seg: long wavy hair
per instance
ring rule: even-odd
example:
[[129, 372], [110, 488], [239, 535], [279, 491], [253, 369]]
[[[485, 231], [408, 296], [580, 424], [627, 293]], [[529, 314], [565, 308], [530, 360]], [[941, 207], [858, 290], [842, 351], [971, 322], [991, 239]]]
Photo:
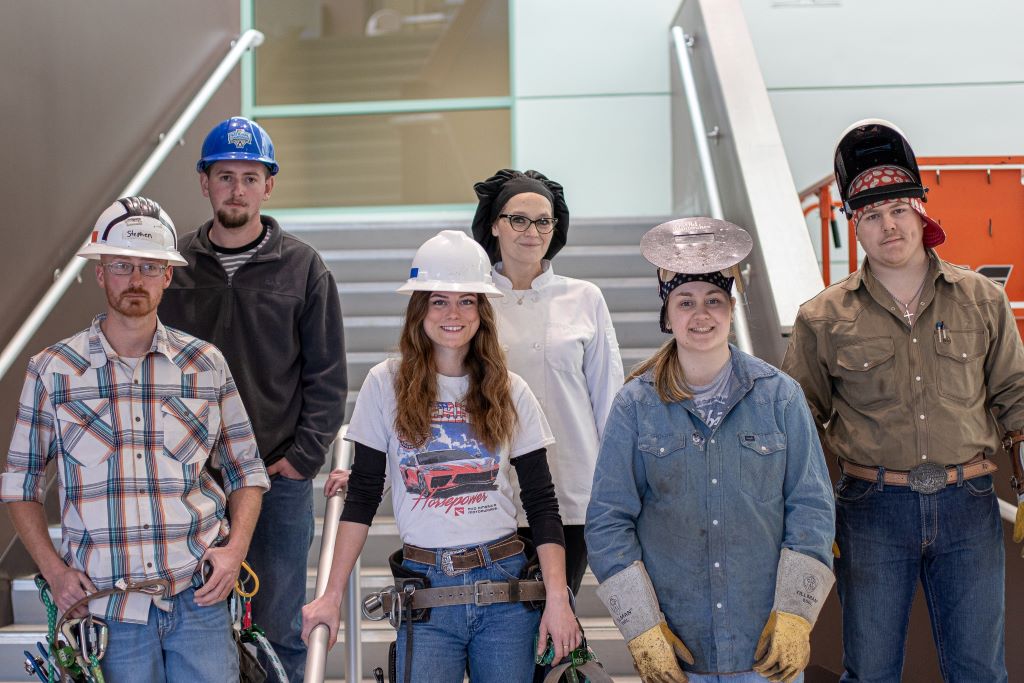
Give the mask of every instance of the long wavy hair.
[[[469, 376], [469, 386], [463, 401], [477, 437], [488, 449], [495, 450], [511, 443], [518, 420], [511, 394], [511, 385], [504, 354], [498, 340], [494, 311], [485, 294], [477, 294], [479, 327], [471, 342], [464, 362]], [[423, 324], [428, 312], [431, 292], [417, 291], [411, 294], [399, 343], [401, 361], [393, 382], [397, 404], [395, 431], [404, 442], [420, 446], [429, 438], [431, 418], [437, 399], [436, 365], [433, 352], [433, 344], [425, 332]]]

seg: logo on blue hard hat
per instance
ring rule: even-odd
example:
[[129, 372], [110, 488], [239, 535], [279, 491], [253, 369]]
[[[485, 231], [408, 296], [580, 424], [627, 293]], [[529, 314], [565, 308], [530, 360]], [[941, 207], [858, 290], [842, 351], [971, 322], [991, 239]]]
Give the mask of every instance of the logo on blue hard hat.
[[251, 143], [253, 138], [251, 133], [249, 131], [242, 129], [235, 129], [228, 132], [227, 137], [229, 144], [233, 144], [237, 149], [242, 149]]

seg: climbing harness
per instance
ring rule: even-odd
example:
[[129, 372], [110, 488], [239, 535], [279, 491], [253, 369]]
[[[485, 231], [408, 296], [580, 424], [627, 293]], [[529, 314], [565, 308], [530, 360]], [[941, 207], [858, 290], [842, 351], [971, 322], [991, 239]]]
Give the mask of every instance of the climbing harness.
[[230, 605], [233, 627], [233, 636], [238, 644], [241, 667], [246, 668], [248, 672], [242, 680], [265, 680], [266, 673], [254, 658], [247, 662], [243, 660], [248, 652], [244, 647], [245, 644], [252, 644], [265, 655], [280, 683], [288, 683], [288, 677], [280, 660], [267, 638], [263, 629], [252, 621], [252, 598], [258, 593], [260, 586], [259, 578], [246, 561], [241, 563], [241, 572], [232, 592]]
[[49, 585], [40, 574], [34, 579], [41, 601], [46, 608], [48, 628], [46, 642], [37, 642], [38, 656], [24, 650], [26, 672], [37, 677], [41, 683], [104, 683], [104, 677], [99, 663], [106, 652], [109, 638], [109, 630], [105, 621], [89, 614], [85, 617], [70, 617], [79, 607], [87, 606], [90, 601], [113, 595], [136, 592], [155, 597], [167, 596], [169, 585], [166, 580], [155, 580], [136, 582], [121, 579], [111, 588], [91, 593], [73, 604], [58, 619], [57, 610]]

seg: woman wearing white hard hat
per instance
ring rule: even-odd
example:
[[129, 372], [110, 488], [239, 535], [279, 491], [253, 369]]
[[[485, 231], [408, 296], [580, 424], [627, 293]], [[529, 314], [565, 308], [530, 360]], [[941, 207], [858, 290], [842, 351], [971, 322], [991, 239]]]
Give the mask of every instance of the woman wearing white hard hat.
[[[443, 231], [419, 248], [407, 283], [398, 290], [410, 296], [399, 346], [401, 356], [373, 367], [361, 388], [346, 438], [354, 443], [355, 455], [327, 591], [303, 609], [303, 638], [319, 623], [329, 626], [331, 645], [337, 638], [342, 594], [382, 496], [386, 469], [391, 472], [393, 507], [404, 549], [391, 557], [400, 600], [392, 590], [381, 593], [384, 612], [401, 616], [393, 675], [396, 681], [462, 682], [467, 665], [480, 680], [528, 681], [534, 666], [534, 641], [539, 626], [542, 645], [550, 634], [560, 659], [579, 644], [580, 634], [569, 603], [564, 576], [564, 551], [559, 514], [544, 451], [553, 438], [535, 399], [521, 378], [507, 371], [488, 297], [502, 296], [491, 281], [489, 260], [481, 247], [460, 231]], [[522, 489], [521, 499], [532, 524], [544, 581], [529, 576], [524, 542], [518, 538], [509, 466], [515, 466]], [[530, 607], [546, 598], [542, 613]]]
[[[479, 201], [472, 227], [474, 238], [485, 248], [493, 264], [492, 277], [504, 296], [495, 304], [500, 339], [507, 355], [510, 369], [522, 376], [541, 404], [556, 441], [547, 452], [558, 499], [566, 545], [567, 582], [574, 593], [578, 592], [587, 566], [587, 552], [583, 529], [600, 439], [611, 402], [623, 383], [623, 365], [608, 308], [600, 289], [592, 283], [554, 273], [553, 259], [567, 241], [570, 218], [562, 186], [536, 171], [521, 172], [503, 169], [487, 180], [476, 183], [474, 189]], [[529, 535], [529, 528], [520, 528], [520, 534]], [[527, 522], [520, 512], [521, 527]]]
[[816, 430], [799, 385], [776, 368], [728, 344], [735, 300], [731, 295], [739, 262], [751, 251], [752, 239], [743, 229], [721, 220], [691, 217], [659, 225], [644, 235], [641, 246], [644, 257], [658, 268], [662, 331], [673, 337], [634, 371], [615, 399], [604, 431], [585, 528], [591, 566], [600, 583], [598, 595], [612, 613], [643, 680], [703, 683], [799, 680], [809, 660], [811, 628], [832, 584], [831, 553], [835, 519], [831, 489]]

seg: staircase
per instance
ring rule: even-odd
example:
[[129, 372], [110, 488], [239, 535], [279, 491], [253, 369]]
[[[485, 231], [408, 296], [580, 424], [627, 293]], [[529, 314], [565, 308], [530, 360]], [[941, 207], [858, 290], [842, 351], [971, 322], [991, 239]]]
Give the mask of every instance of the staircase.
[[[394, 292], [405, 279], [417, 247], [440, 230], [454, 228], [468, 230], [468, 219], [461, 222], [428, 221], [343, 224], [283, 222], [284, 227], [318, 249], [337, 279], [344, 317], [350, 386], [346, 422], [368, 369], [395, 351], [407, 297]], [[639, 237], [660, 219], [585, 220], [574, 219], [568, 244], [555, 259], [556, 273], [590, 280], [600, 286], [610, 307], [626, 369], [648, 356], [664, 339], [656, 323], [660, 303], [652, 267], [639, 255]], [[35, 643], [44, 637], [46, 616], [30, 577], [12, 581], [13, 624], [0, 629], [0, 681], [28, 681], [22, 667], [24, 649], [35, 652]], [[590, 644], [609, 673], [618, 681], [638, 681], [623, 641], [596, 595], [596, 578], [588, 570], [576, 606]], [[386, 557], [400, 546], [389, 494], [386, 494], [362, 555], [361, 584], [363, 594], [383, 588], [391, 582]], [[374, 666], [386, 667], [388, 645], [394, 638], [394, 630], [385, 622], [362, 622], [362, 678], [371, 680]], [[312, 598], [326, 500], [316, 495], [316, 533], [309, 557], [308, 596]], [[336, 681], [344, 677], [344, 632], [328, 657], [327, 680]], [[326, 480], [326, 470], [315, 479], [314, 491], [321, 491]], [[59, 527], [51, 527], [51, 536], [59, 546]]]

